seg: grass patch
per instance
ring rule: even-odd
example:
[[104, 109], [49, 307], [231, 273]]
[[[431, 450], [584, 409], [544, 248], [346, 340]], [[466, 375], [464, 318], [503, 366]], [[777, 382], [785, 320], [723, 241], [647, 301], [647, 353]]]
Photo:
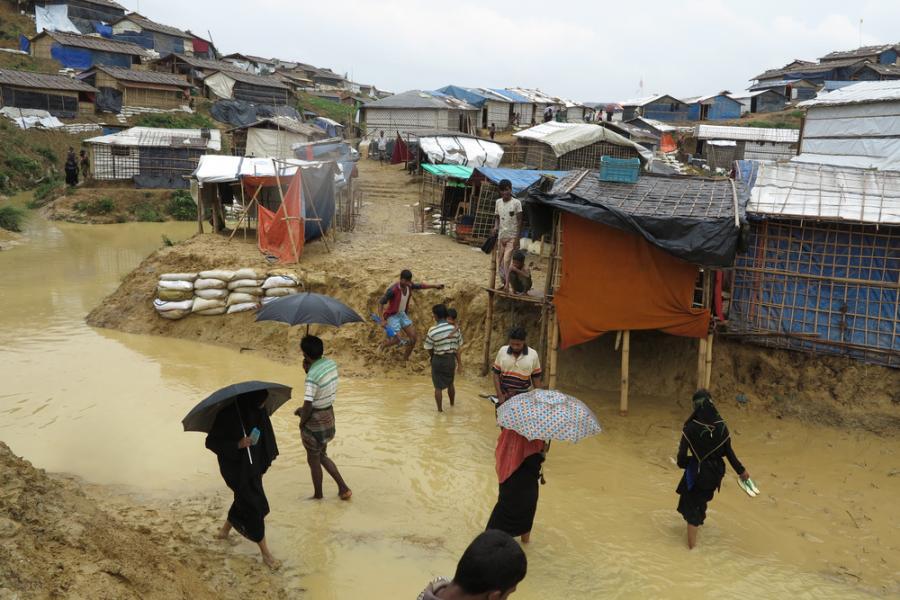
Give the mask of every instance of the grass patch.
[[80, 212], [90, 215], [104, 215], [109, 214], [114, 211], [116, 207], [114, 201], [108, 197], [104, 197], [90, 202], [83, 201], [74, 203], [74, 208]]
[[175, 245], [175, 241], [174, 243], [167, 235], [163, 234], [162, 233], [161, 239], [162, 237], [162, 242], [164, 247], [171, 247]]
[[215, 128], [214, 123], [210, 118], [204, 115], [196, 113], [152, 113], [140, 115], [136, 121], [136, 126], [160, 128], [189, 129]]
[[298, 92], [298, 96], [297, 109], [302, 113], [305, 109], [316, 113], [320, 116], [326, 117], [336, 121], [346, 126], [353, 122], [356, 111], [355, 107], [338, 103], [316, 96], [302, 92]]
[[165, 220], [162, 214], [150, 203], [145, 202], [134, 206], [133, 213], [136, 220], [142, 222], [161, 222]]
[[22, 224], [25, 218], [25, 211], [22, 209], [11, 205], [8, 205], [0, 207], [0, 228], [14, 232], [22, 232]]
[[191, 221], [196, 218], [197, 208], [189, 192], [185, 190], [178, 190], [173, 195], [166, 208], [166, 212], [177, 221]]
[[50, 163], [55, 165], [58, 164], [58, 158], [55, 152], [51, 148], [45, 147], [39, 147], [35, 149], [35, 152], [46, 160]]
[[32, 200], [29, 202], [28, 207], [33, 209], [43, 207], [57, 197], [65, 192], [65, 186], [62, 180], [58, 178], [47, 178], [36, 187]]
[[41, 172], [41, 166], [36, 160], [20, 154], [9, 154], [3, 163], [11, 170], [30, 177], [37, 177]]

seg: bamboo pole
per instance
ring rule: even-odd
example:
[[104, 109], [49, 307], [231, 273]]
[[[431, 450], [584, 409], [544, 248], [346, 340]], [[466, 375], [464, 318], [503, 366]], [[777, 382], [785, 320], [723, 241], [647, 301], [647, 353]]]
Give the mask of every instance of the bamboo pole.
[[203, 224], [202, 220], [203, 214], [203, 201], [204, 193], [202, 187], [198, 187], [197, 204], [197, 215], [198, 231], [200, 234], [204, 234], [203, 228]]
[[493, 324], [494, 294], [494, 288], [496, 280], [496, 260], [497, 248], [495, 244], [491, 256], [490, 275], [488, 285], [488, 303], [485, 324], [485, 341], [483, 355], [482, 376], [486, 376], [488, 372], [491, 350], [491, 343]]
[[705, 379], [705, 370], [706, 348], [707, 342], [706, 338], [700, 338], [698, 342], [697, 377], [697, 383], [696, 388], [698, 389], [704, 387]]
[[710, 333], [707, 338], [706, 343], [705, 372], [705, 383], [704, 388], [709, 389], [711, 381], [711, 376], [713, 356], [713, 341], [714, 337], [713, 333]]
[[629, 376], [630, 348], [630, 330], [621, 332], [622, 338], [621, 378], [620, 397], [620, 416], [627, 416], [628, 412]]
[[550, 347], [549, 364], [548, 389], [556, 389], [558, 372], [559, 333], [557, 315], [554, 309], [550, 316], [550, 332], [549, 339]]
[[[249, 211], [258, 200], [258, 196], [263, 186], [258, 186], [249, 203], [242, 213], [236, 226], [229, 237], [229, 241], [232, 239], [240, 228], [241, 224], [246, 218], [249, 223]], [[245, 229], [245, 240], [246, 238], [246, 227]], [[243, 194], [243, 184], [242, 187], [242, 196]]]

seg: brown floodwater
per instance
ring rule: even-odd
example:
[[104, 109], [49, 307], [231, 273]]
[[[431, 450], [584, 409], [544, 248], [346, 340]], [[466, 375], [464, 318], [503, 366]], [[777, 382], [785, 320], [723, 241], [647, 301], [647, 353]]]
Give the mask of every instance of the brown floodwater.
[[[597, 410], [605, 432], [576, 445], [555, 443], [549, 453], [532, 542], [527, 548], [530, 572], [514, 598], [841, 598], [896, 597], [900, 592], [900, 537], [895, 503], [900, 495], [900, 440], [777, 419], [723, 400], [722, 409], [732, 429], [736, 451], [764, 493], [759, 498], [746, 497], [730, 471], [702, 529], [699, 548], [688, 553], [674, 491], [680, 473], [672, 462], [685, 410], [665, 396], [632, 398], [632, 416], [617, 417], [615, 393], [570, 389]], [[135, 224], [91, 226], [52, 223], [33, 217], [22, 245], [0, 253], [0, 382], [0, 438], [37, 466], [164, 500], [224, 493], [213, 455], [204, 449], [202, 434], [181, 432], [180, 420], [192, 405], [219, 386], [246, 379], [274, 380], [301, 388], [302, 370], [216, 346], [88, 328], [82, 319], [142, 258], [161, 245], [162, 234], [176, 240], [192, 234], [193, 224]], [[414, 598], [431, 577], [453, 574], [456, 561], [469, 540], [483, 528], [497, 494], [492, 452], [497, 433], [491, 406], [477, 396], [487, 385], [474, 380], [459, 384], [459, 404], [442, 415], [435, 413], [428, 378], [384, 379], [375, 373], [369, 379], [342, 379], [336, 408], [338, 436], [329, 449], [355, 493], [352, 502], [339, 502], [329, 481], [324, 502], [307, 502], [311, 487], [291, 402], [273, 417], [281, 453], [264, 480], [272, 508], [267, 533], [273, 551], [286, 562], [282, 577], [311, 599]], [[232, 551], [252, 555], [255, 547], [245, 541]]]

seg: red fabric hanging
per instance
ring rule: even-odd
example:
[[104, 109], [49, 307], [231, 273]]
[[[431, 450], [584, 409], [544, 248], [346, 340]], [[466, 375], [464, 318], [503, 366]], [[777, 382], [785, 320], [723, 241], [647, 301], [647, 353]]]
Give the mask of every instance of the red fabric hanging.
[[[264, 254], [277, 256], [282, 263], [298, 263], [303, 250], [305, 226], [303, 217], [301, 193], [301, 176], [299, 172], [291, 177], [282, 177], [281, 182], [290, 181], [287, 190], [284, 194], [284, 201], [274, 213], [258, 203], [258, 247]], [[243, 184], [253, 191], [259, 186], [277, 186], [276, 177], [245, 177]]]

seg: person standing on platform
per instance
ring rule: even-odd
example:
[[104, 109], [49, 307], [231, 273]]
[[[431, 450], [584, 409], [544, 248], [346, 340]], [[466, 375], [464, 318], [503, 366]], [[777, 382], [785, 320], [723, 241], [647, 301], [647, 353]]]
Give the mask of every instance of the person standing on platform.
[[496, 258], [497, 270], [501, 283], [500, 290], [508, 291], [508, 271], [513, 253], [517, 248], [521, 236], [523, 217], [523, 211], [521, 201], [512, 195], [512, 185], [509, 179], [502, 179], [498, 185], [500, 196], [495, 202], [495, 224], [493, 232], [497, 237], [496, 250]]

